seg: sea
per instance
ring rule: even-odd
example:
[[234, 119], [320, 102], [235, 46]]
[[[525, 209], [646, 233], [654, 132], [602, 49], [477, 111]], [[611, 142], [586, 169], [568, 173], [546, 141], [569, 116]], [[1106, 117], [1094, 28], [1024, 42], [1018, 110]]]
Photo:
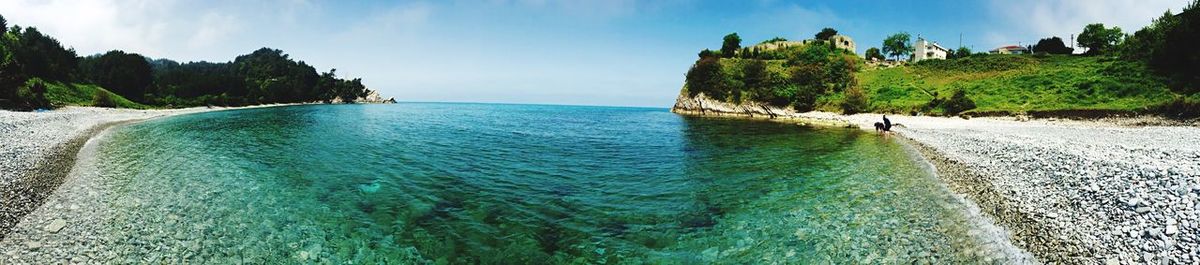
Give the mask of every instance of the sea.
[[993, 259], [967, 204], [947, 189], [927, 162], [901, 140], [857, 129], [802, 126], [792, 123], [676, 115], [663, 108], [452, 103], [401, 103], [374, 105], [305, 105], [218, 111], [156, 119], [114, 128], [97, 142], [95, 165], [109, 190], [98, 203], [111, 210], [96, 220], [108, 227], [92, 240], [108, 244], [129, 261], [153, 256], [179, 262], [218, 263], [493, 264], [731, 264], [958, 263], [982, 263]]

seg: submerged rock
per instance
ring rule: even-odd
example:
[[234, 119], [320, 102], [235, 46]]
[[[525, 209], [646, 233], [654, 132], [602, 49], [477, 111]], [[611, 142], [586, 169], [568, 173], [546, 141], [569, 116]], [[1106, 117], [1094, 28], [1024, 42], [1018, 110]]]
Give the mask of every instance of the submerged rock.
[[359, 191], [365, 193], [373, 193], [378, 192], [381, 187], [380, 181], [379, 180], [375, 180], [370, 183], [364, 184], [359, 184], [358, 187]]

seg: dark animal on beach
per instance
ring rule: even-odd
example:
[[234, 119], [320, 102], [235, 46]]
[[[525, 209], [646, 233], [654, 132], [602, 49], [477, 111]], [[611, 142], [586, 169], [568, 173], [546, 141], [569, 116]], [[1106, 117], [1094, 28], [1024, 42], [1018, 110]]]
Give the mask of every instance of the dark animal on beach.
[[875, 122], [874, 124], [875, 130], [879, 133], [884, 134], [889, 133], [892, 126], [893, 125], [889, 119], [884, 114], [883, 118], [883, 122]]

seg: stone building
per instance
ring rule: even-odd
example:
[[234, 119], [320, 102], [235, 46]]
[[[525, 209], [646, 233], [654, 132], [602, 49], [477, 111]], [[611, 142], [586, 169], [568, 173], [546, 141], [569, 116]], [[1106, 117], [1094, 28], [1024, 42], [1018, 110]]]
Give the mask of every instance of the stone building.
[[[772, 50], [787, 47], [812, 44], [813, 43], [822, 42], [826, 42], [825, 40], [811, 39], [800, 41], [781, 41], [758, 44], [752, 47], [761, 50]], [[828, 42], [832, 44], [834, 48], [841, 49], [856, 53], [856, 45], [851, 37], [844, 35], [834, 35], [829, 38]]]

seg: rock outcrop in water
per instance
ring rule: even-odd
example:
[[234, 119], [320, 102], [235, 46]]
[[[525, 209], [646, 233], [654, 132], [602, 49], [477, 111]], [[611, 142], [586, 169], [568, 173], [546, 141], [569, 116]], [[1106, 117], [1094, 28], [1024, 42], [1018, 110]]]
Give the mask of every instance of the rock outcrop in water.
[[671, 110], [672, 112], [681, 114], [696, 115], [731, 116], [756, 117], [772, 118], [785, 117], [794, 117], [797, 113], [793, 110], [789, 108], [781, 108], [758, 102], [745, 101], [741, 103], [730, 103], [711, 98], [702, 93], [700, 93], [693, 97], [689, 96], [686, 90], [681, 92]]
[[[392, 104], [397, 103], [394, 97], [387, 98], [383, 98], [381, 94], [374, 90], [368, 90], [368, 94], [364, 97], [357, 99], [353, 103], [381, 104]], [[337, 103], [335, 104], [348, 103], [340, 97], [336, 97], [329, 102], [331, 103]]]

